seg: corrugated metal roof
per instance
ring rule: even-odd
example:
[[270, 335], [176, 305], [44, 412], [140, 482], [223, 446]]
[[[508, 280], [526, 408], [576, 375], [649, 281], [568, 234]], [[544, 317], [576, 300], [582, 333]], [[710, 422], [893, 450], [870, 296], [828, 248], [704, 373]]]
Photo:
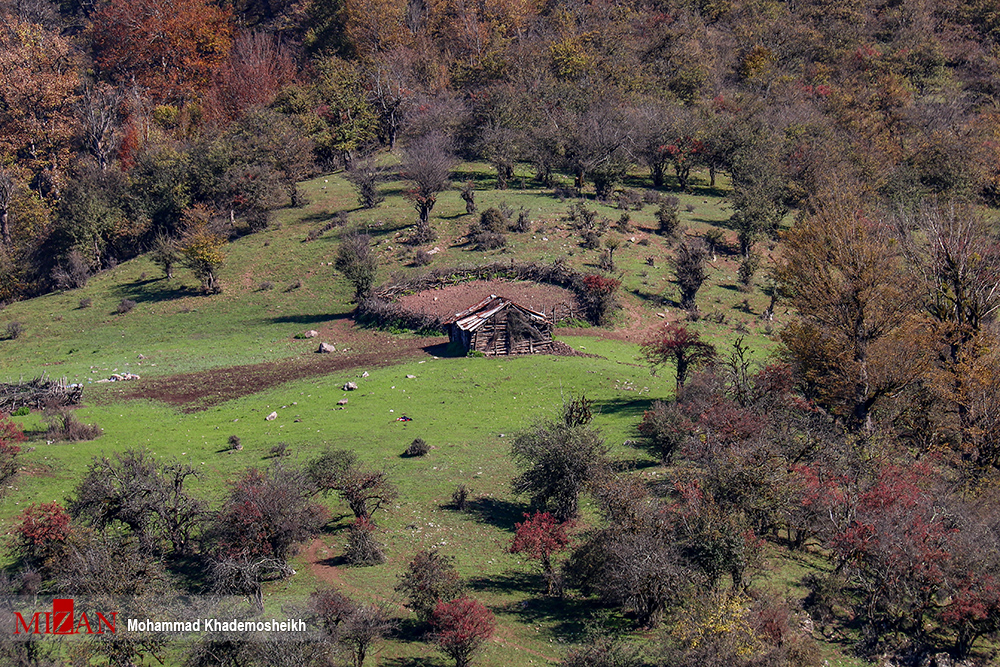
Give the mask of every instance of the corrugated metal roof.
[[455, 324], [460, 329], [466, 331], [474, 331], [480, 327], [493, 316], [505, 308], [513, 306], [535, 319], [548, 320], [544, 314], [516, 303], [511, 300], [491, 294], [475, 305], [464, 311], [457, 313], [451, 318], [443, 323], [443, 325]]

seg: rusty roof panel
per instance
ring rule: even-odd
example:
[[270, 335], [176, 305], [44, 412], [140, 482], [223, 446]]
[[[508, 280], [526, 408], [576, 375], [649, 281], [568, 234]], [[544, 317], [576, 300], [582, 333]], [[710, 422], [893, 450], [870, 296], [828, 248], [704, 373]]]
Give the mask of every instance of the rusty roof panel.
[[494, 295], [490, 295], [469, 309], [458, 313], [453, 317], [443, 323], [444, 325], [455, 324], [459, 329], [467, 331], [474, 331], [500, 311], [509, 306], [513, 306], [535, 319], [547, 320], [544, 314], [516, 303], [511, 300]]

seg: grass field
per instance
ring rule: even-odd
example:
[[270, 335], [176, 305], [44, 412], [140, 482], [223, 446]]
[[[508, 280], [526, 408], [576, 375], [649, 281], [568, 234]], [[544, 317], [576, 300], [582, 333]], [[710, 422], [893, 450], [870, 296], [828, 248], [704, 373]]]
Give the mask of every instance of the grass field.
[[[384, 185], [388, 200], [373, 211], [358, 210], [348, 183], [334, 173], [301, 184], [310, 204], [300, 209], [279, 211], [268, 231], [240, 238], [228, 246], [222, 295], [200, 296], [194, 280], [182, 270], [169, 282], [148, 259], [138, 258], [92, 278], [86, 287], [14, 304], [0, 312], [0, 328], [19, 321], [25, 332], [15, 340], [0, 340], [0, 383], [45, 374], [85, 384], [85, 405], [75, 413], [82, 421], [100, 425], [104, 435], [88, 443], [47, 443], [39, 414], [17, 419], [32, 437], [21, 474], [0, 501], [0, 518], [8, 524], [29, 503], [65, 500], [93, 458], [139, 446], [161, 458], [187, 461], [202, 473], [191, 488], [200, 497], [217, 500], [226, 492], [226, 482], [247, 467], [268, 465], [271, 447], [287, 442], [293, 461], [304, 462], [327, 447], [355, 449], [364, 462], [387, 467], [401, 491], [399, 503], [377, 517], [390, 561], [372, 568], [349, 568], [338, 562], [346, 536], [342, 520], [294, 562], [299, 574], [268, 589], [273, 599], [302, 595], [333, 582], [355, 597], [398, 602], [391, 588], [415, 551], [434, 546], [453, 557], [475, 596], [498, 613], [500, 631], [479, 664], [491, 667], [553, 663], [582, 635], [583, 623], [591, 614], [608, 615], [585, 600], [554, 601], [538, 596], [543, 581], [532, 565], [505, 552], [527, 502], [509, 491], [514, 469], [507, 453], [510, 435], [538, 420], [558, 416], [564, 402], [582, 394], [595, 402], [595, 424], [630, 474], [656, 474], [658, 469], [645, 453], [626, 444], [651, 401], [672, 396], [674, 379], [669, 369], [654, 377], [639, 358], [638, 342], [660, 322], [679, 317], [666, 240], [655, 234], [655, 206], [629, 212], [634, 231], [624, 234], [615, 258], [623, 283], [623, 308], [612, 328], [556, 329], [556, 337], [589, 357], [460, 358], [439, 355], [442, 341], [357, 330], [349, 320], [351, 288], [332, 268], [339, 233], [334, 230], [307, 244], [306, 235], [342, 211], [373, 236], [380, 260], [380, 278], [420, 270], [410, 265], [415, 249], [403, 243], [415, 214], [395, 181]], [[599, 251], [583, 249], [566, 216], [571, 203], [539, 189], [477, 190], [478, 210], [501, 204], [531, 210], [532, 232], [509, 235], [507, 249], [478, 253], [462, 240], [471, 220], [456, 189], [442, 194], [431, 219], [439, 238], [423, 249], [439, 248], [432, 266], [450, 266], [499, 257], [547, 261], [563, 258], [576, 268], [594, 270]], [[146, 380], [267, 362], [309, 364], [317, 342], [293, 337], [314, 328], [344, 356], [409, 349], [397, 362], [309, 376], [262, 388], [247, 386], [244, 395], [193, 412], [157, 401], [126, 399], [132, 383], [98, 383], [112, 373], [130, 371]], [[723, 253], [709, 265], [709, 279], [697, 297], [704, 317], [691, 325], [724, 352], [740, 334], [761, 360], [776, 349], [771, 336], [782, 325], [759, 320], [769, 298], [758, 288], [747, 294], [736, 289], [736, 257]], [[723, 180], [715, 190], [699, 185], [693, 194], [679, 194], [681, 222], [691, 236], [724, 224], [729, 215]], [[416, 634], [404, 632], [380, 648], [377, 665], [445, 664]], [[768, 577], [780, 588], [794, 588], [810, 566], [775, 549]], [[462, 514], [449, 507], [450, 495], [458, 483], [473, 488], [471, 508]], [[491, 180], [483, 165], [466, 164], [454, 181], [473, 179], [485, 189]], [[418, 436], [435, 448], [424, 458], [401, 458], [402, 450]], [[824, 647], [831, 665], [857, 665], [832, 644]], [[614, 222], [623, 212], [590, 200], [586, 204]], [[130, 313], [113, 314], [122, 298], [138, 302]], [[581, 530], [598, 519], [585, 500]], [[231, 453], [226, 440], [239, 435], [245, 449]], [[761, 278], [773, 258], [765, 242]], [[345, 509], [332, 497], [326, 501], [336, 514]], [[359, 383], [356, 392], [342, 390], [347, 380]], [[735, 245], [735, 233], [725, 230], [730, 247]], [[654, 635], [636, 638], [655, 643]]]

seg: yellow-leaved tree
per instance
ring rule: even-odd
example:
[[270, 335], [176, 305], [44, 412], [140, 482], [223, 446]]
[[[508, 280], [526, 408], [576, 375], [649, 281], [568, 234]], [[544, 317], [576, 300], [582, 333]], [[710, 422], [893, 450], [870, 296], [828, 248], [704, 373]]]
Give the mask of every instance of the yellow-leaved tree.
[[211, 216], [210, 211], [199, 205], [185, 212], [184, 219], [187, 230], [182, 239], [179, 248], [183, 265], [192, 270], [201, 283], [202, 290], [208, 294], [222, 292], [217, 274], [225, 260], [224, 248], [226, 241], [221, 235], [211, 230], [208, 223]]

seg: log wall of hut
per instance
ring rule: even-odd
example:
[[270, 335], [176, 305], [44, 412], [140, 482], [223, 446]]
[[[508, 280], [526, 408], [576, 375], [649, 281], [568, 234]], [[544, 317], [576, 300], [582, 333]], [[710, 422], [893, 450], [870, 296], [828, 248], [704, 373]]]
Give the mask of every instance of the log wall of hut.
[[487, 321], [473, 333], [470, 342], [470, 348], [490, 356], [498, 355], [527, 354], [545, 352], [552, 350], [552, 330], [551, 323], [528, 320], [519, 310], [507, 309], [498, 313]]

